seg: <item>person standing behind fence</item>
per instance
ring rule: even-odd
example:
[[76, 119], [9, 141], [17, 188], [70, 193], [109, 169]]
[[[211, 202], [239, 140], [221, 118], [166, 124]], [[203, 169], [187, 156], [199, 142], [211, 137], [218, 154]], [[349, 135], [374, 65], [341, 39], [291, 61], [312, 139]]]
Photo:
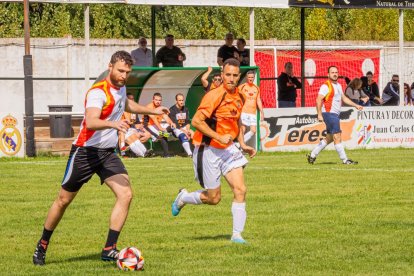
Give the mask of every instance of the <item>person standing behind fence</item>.
[[186, 59], [186, 56], [179, 47], [175, 46], [174, 45], [174, 36], [170, 34], [168, 34], [165, 38], [165, 46], [162, 47], [157, 51], [156, 56], [156, 64], [154, 65], [159, 66], [160, 62], [161, 63], [163, 67], [183, 67], [183, 61], [187, 60]]
[[177, 128], [172, 128], [172, 131], [175, 137], [179, 139], [182, 145], [188, 156], [192, 157], [192, 153], [189, 141], [193, 137], [193, 132], [190, 127], [189, 113], [188, 109], [184, 104], [184, 96], [182, 93], [178, 93], [175, 97], [176, 101], [176, 104], [170, 107], [170, 111], [169, 116], [172, 122], [174, 122]]
[[399, 76], [395, 73], [392, 77], [391, 82], [388, 82], [386, 86], [383, 91], [382, 98], [384, 107], [385, 106], [398, 106], [400, 101], [399, 90]]
[[[45, 265], [46, 252], [52, 235], [68, 207], [84, 184], [88, 182], [96, 173], [99, 177], [101, 184], [105, 183], [114, 193], [116, 200], [110, 217], [108, 234], [106, 243], [101, 253], [101, 259], [107, 261], [114, 261], [118, 258], [119, 252], [116, 247], [118, 238], [127, 218], [132, 197], [132, 191], [127, 171], [119, 157], [114, 153], [118, 140], [117, 131], [126, 132], [130, 125], [120, 118], [125, 110], [131, 113], [151, 114], [158, 115], [168, 113], [168, 109], [161, 106], [155, 109], [149, 109], [127, 99], [125, 85], [130, 74], [133, 61], [129, 53], [124, 51], [117, 51], [112, 56], [108, 68], [109, 73], [106, 79], [98, 82], [85, 94], [85, 113], [81, 125], [80, 131], [72, 146], [60, 190], [47, 215], [41, 237], [37, 244], [33, 257], [33, 264], [38, 265]], [[83, 214], [80, 207], [77, 214]], [[86, 227], [83, 231], [89, 231]]]
[[250, 54], [249, 49], [247, 49], [245, 48], [246, 44], [246, 42], [244, 38], [239, 38], [236, 43], [239, 55], [240, 66], [249, 66], [250, 64]]
[[134, 66], [148, 67], [152, 67], [153, 66], [153, 62], [152, 53], [151, 49], [147, 48], [147, 41], [145, 37], [141, 37], [138, 43], [139, 47], [131, 52], [131, 55], [134, 61]]
[[278, 107], [281, 108], [296, 107], [296, 100], [297, 94], [296, 89], [302, 88], [301, 82], [294, 76], [293, 71], [293, 66], [291, 62], [287, 62], [284, 67], [285, 71], [280, 74], [277, 80], [278, 94]]
[[[245, 97], [245, 102], [242, 110], [241, 119], [241, 131], [244, 135], [244, 141], [247, 142], [256, 134], [257, 116], [256, 114], [258, 109], [260, 113], [260, 119], [263, 120], [264, 118], [263, 107], [262, 102], [260, 96], [260, 88], [253, 83], [255, 78], [255, 72], [252, 70], [247, 72], [246, 76], [247, 82], [239, 86], [239, 92]], [[246, 132], [246, 128], [250, 128], [248, 132]]]
[[341, 139], [340, 114], [342, 101], [346, 104], [354, 107], [361, 111], [364, 108], [349, 99], [343, 94], [341, 85], [338, 82], [338, 70], [336, 66], [330, 66], [328, 69], [328, 79], [320, 88], [316, 101], [317, 117], [319, 122], [324, 122], [326, 126], [326, 137], [320, 141], [318, 145], [314, 148], [310, 154], [307, 154], [307, 160], [309, 164], [314, 164], [319, 153], [328, 145], [333, 142], [339, 157], [344, 165], [358, 164], [358, 162], [348, 159]]
[[219, 72], [213, 74], [213, 77], [211, 82], [208, 81], [208, 78], [212, 71], [213, 70], [211, 66], [209, 66], [207, 71], [202, 75], [201, 80], [203, 87], [206, 93], [213, 89], [214, 89], [220, 86], [222, 83], [221, 73]]
[[225, 61], [230, 58], [234, 58], [240, 61], [239, 59], [240, 57], [238, 51], [238, 50], [234, 45], [233, 47], [234, 35], [231, 33], [227, 33], [225, 37], [225, 44], [221, 46], [218, 50], [217, 57], [217, 62], [219, 66], [222, 66]]

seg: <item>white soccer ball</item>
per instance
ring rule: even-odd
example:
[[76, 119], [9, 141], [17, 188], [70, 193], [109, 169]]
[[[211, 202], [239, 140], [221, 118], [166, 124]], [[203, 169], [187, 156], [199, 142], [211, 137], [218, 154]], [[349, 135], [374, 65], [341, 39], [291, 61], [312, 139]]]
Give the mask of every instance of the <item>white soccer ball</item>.
[[128, 247], [121, 250], [117, 261], [117, 265], [119, 269], [126, 271], [130, 271], [143, 270], [144, 262], [144, 258], [143, 258], [140, 250], [134, 247]]

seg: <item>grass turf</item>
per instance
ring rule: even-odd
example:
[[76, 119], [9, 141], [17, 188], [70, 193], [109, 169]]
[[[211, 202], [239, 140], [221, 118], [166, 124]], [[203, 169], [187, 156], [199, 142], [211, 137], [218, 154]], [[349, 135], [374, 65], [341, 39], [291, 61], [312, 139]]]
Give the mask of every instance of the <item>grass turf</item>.
[[[223, 178], [222, 201], [218, 206], [186, 206], [178, 217], [172, 217], [170, 208], [179, 188], [184, 187], [192, 191], [200, 188], [194, 179], [191, 159], [178, 157], [165, 159], [159, 158], [124, 160], [132, 182], [134, 198], [128, 219], [119, 239], [118, 247], [135, 246], [142, 250], [145, 261], [145, 274], [153, 275], [190, 274], [195, 275], [226, 274], [277, 275], [286, 274], [295, 275], [402, 274], [414, 274], [414, 193], [413, 180], [414, 149], [348, 150], [349, 157], [360, 162], [357, 166], [341, 165], [335, 151], [324, 151], [313, 166], [306, 163], [305, 152], [293, 153], [263, 153], [251, 160], [244, 173], [248, 188], [247, 207], [248, 217], [244, 235], [249, 244], [245, 246], [229, 243], [232, 226], [231, 211], [232, 193]], [[20, 274], [56, 275], [115, 274], [124, 273], [116, 269], [115, 264], [100, 261], [99, 256], [107, 235], [109, 217], [115, 198], [108, 188], [100, 185], [96, 176], [84, 186], [66, 213], [52, 238], [44, 267], [33, 267], [31, 259], [36, 242], [39, 238], [47, 211], [58, 192], [66, 163], [66, 158], [42, 158], [31, 159], [0, 159], [0, 208], [1, 220], [0, 251], [1, 275]]]

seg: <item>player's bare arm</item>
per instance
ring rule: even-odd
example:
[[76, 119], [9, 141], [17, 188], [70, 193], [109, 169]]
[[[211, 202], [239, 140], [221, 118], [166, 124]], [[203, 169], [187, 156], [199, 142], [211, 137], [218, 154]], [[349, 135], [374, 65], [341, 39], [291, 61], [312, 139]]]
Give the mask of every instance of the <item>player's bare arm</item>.
[[203, 87], [205, 87], [205, 89], [208, 85], [208, 77], [212, 71], [212, 67], [210, 66], [209, 66], [207, 71], [202, 75], [201, 80]]
[[264, 120], [264, 116], [263, 107], [262, 101], [260, 96], [260, 92], [259, 91], [257, 98], [257, 108], [259, 109], [260, 115], [260, 120], [262, 121]]
[[85, 114], [85, 120], [87, 129], [94, 130], [100, 130], [112, 128], [116, 129], [120, 131], [125, 132], [127, 131], [129, 127], [128, 122], [127, 120], [113, 121], [109, 121], [100, 119], [101, 113], [101, 109], [95, 107], [91, 107], [86, 109]]
[[359, 110], [362, 110], [363, 108], [363, 107], [355, 103], [343, 94], [342, 95], [342, 101], [346, 104], [354, 107]]
[[156, 115], [167, 114], [169, 113], [169, 109], [167, 107], [161, 106], [158, 107], [154, 109], [149, 108], [145, 106], [143, 106], [131, 100], [127, 99], [126, 102], [125, 110], [128, 112], [133, 113], [143, 114], [146, 115]]
[[322, 109], [322, 102], [325, 96], [319, 94], [316, 100], [316, 105], [318, 121], [321, 122], [323, 122]]
[[172, 128], [176, 128], [176, 125], [171, 119], [168, 115], [164, 114], [163, 117], [163, 118]]
[[220, 135], [216, 132], [210, 128], [206, 122], [207, 117], [200, 111], [197, 111], [192, 120], [192, 123], [195, 128], [205, 135], [218, 141], [223, 144], [230, 144], [233, 140], [231, 135], [229, 134]]

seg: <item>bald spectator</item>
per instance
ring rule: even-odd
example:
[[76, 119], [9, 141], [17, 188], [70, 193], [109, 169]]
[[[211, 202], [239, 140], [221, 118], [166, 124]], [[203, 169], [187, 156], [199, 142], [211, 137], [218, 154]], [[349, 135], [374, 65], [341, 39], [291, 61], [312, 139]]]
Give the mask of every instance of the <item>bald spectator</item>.
[[147, 41], [145, 37], [141, 37], [138, 42], [139, 47], [131, 52], [131, 55], [134, 61], [134, 66], [148, 67], [152, 67], [153, 65], [152, 52], [148, 47], [147, 49]]
[[162, 47], [157, 51], [156, 56], [156, 65], [157, 67], [161, 63], [163, 67], [183, 67], [183, 63], [186, 59], [185, 55], [179, 47], [175, 46], [174, 45], [174, 36], [170, 34], [168, 34], [165, 38], [165, 46]]
[[224, 61], [230, 58], [235, 58], [239, 61], [240, 57], [238, 50], [234, 45], [233, 47], [234, 35], [231, 33], [227, 33], [225, 37], [225, 44], [219, 48], [217, 55], [217, 62], [219, 66], [223, 66]]

